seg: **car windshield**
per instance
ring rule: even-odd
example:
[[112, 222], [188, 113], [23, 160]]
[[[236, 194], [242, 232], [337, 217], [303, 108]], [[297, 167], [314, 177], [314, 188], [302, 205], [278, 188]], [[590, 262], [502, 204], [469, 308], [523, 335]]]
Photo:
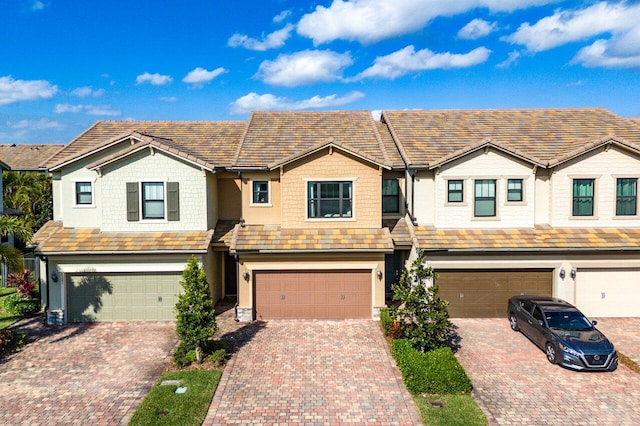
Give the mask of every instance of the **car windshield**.
[[549, 328], [578, 331], [579, 330], [590, 330], [593, 326], [591, 322], [583, 315], [579, 312], [575, 312], [571, 311], [567, 312], [552, 312], [545, 312], [547, 323]]

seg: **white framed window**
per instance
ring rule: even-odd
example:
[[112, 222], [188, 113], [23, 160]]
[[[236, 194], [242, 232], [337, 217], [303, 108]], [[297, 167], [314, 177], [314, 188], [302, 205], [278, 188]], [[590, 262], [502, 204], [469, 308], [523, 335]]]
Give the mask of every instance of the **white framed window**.
[[165, 195], [165, 186], [164, 182], [141, 182], [141, 204], [142, 220], [152, 220], [165, 219], [166, 215], [165, 206], [166, 193]]
[[80, 208], [90, 208], [95, 207], [95, 203], [94, 180], [73, 180], [74, 190], [74, 198], [73, 207]]

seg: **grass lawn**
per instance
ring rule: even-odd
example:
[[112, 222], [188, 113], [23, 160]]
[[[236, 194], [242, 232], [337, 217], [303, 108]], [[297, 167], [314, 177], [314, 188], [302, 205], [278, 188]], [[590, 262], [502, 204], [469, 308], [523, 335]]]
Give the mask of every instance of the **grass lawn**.
[[423, 421], [425, 425], [436, 426], [452, 426], [456, 425], [473, 426], [483, 426], [487, 425], [487, 421], [483, 413], [469, 394], [462, 394], [460, 395], [435, 395], [422, 396], [414, 395], [414, 400], [418, 407]]
[[[129, 425], [166, 425], [197, 426], [201, 425], [205, 418], [222, 373], [220, 370], [189, 370], [168, 373], [162, 376], [146, 397], [131, 419]], [[164, 380], [182, 380], [181, 387], [187, 387], [186, 392], [181, 394], [175, 393], [177, 386], [171, 385], [159, 385]]]
[[2, 308], [2, 298], [14, 293], [15, 293], [16, 289], [14, 288], [8, 288], [0, 287], [0, 330], [8, 327], [16, 322], [23, 317], [10, 314], [6, 313]]

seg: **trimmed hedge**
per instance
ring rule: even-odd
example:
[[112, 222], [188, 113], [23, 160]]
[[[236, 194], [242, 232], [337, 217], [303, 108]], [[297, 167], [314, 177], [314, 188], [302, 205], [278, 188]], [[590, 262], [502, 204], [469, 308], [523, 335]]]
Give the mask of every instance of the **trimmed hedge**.
[[402, 374], [408, 390], [414, 394], [442, 394], [469, 393], [472, 388], [471, 382], [463, 368], [455, 357], [450, 348], [446, 347], [423, 353], [414, 348], [411, 341], [406, 339], [399, 339], [392, 342], [392, 353]]
[[389, 335], [389, 328], [393, 322], [393, 320], [390, 315], [389, 310], [389, 309], [385, 307], [380, 310], [380, 321], [385, 335]]
[[14, 315], [25, 316], [30, 315], [39, 311], [40, 309], [40, 301], [36, 298], [25, 298], [18, 294], [18, 292], [2, 298], [3, 308], [7, 313]]

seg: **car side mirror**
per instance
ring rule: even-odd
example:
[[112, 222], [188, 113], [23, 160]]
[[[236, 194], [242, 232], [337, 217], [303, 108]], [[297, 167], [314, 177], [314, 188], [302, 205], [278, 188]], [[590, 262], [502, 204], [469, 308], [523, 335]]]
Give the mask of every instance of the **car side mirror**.
[[538, 324], [539, 326], [544, 328], [544, 322], [542, 320], [538, 320]]
[[591, 321], [591, 322], [593, 326], [597, 325], [597, 321], [595, 320]]

